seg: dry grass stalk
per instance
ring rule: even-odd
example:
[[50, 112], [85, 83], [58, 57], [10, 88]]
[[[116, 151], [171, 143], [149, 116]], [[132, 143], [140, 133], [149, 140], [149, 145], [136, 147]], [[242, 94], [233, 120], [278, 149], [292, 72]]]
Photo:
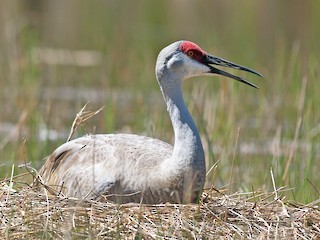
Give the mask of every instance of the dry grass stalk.
[[235, 238], [256, 239], [278, 238], [297, 239], [316, 239], [320, 237], [320, 212], [318, 208], [320, 200], [315, 202], [311, 205], [303, 205], [295, 203], [285, 202], [280, 198], [283, 187], [272, 193], [261, 193], [257, 192], [243, 193], [239, 192], [230, 195], [226, 195], [216, 191], [210, 190], [205, 191], [199, 204], [188, 204], [184, 205], [174, 204], [151, 205], [129, 204], [120, 205], [105, 201], [82, 201], [78, 199], [47, 195], [39, 192], [36, 188], [29, 187], [23, 180], [25, 176], [13, 176], [0, 182], [0, 204], [1, 212], [0, 235], [8, 239], [19, 239], [26, 238], [35, 239], [52, 238], [56, 239], [75, 238], [95, 238], [99, 239], [112, 238], [130, 238], [140, 237], [144, 239], [177, 239], [186, 238], [215, 239], [220, 238], [231, 239]]
[[87, 104], [85, 104], [81, 110], [77, 113], [75, 118], [72, 124], [69, 135], [67, 139], [67, 142], [70, 141], [73, 135], [79, 126], [83, 124], [84, 122], [97, 114], [101, 111], [103, 110], [104, 106], [103, 106], [96, 111], [92, 112], [93, 111], [85, 111]]

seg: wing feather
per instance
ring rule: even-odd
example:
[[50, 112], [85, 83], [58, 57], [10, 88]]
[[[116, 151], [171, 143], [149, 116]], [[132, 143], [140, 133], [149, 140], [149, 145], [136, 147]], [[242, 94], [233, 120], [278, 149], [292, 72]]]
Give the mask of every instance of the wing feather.
[[46, 162], [40, 171], [44, 183], [56, 192], [60, 192], [68, 196], [85, 197], [92, 196], [96, 196], [102, 193], [107, 194], [111, 193], [124, 194], [143, 189], [153, 176], [150, 175], [154, 172], [152, 169], [157, 169], [164, 160], [169, 158], [172, 154], [173, 147], [169, 144], [159, 140], [147, 137], [129, 134], [108, 134], [106, 135], [88, 135], [71, 141], [64, 144], [59, 147], [47, 158]]

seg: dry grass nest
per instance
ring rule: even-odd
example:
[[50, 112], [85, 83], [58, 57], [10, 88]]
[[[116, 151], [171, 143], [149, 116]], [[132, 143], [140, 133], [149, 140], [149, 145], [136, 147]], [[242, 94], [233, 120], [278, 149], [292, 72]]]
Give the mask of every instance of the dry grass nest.
[[163, 204], [159, 205], [127, 204], [120, 205], [105, 201], [87, 201], [59, 196], [51, 196], [25, 183], [26, 175], [31, 172], [0, 180], [0, 216], [1, 220], [0, 235], [7, 239], [107, 239], [111, 238], [126, 239], [220, 239], [264, 239], [268, 238], [283, 239], [320, 239], [320, 221], [319, 200], [306, 205], [285, 201], [281, 195], [283, 188], [271, 193], [252, 192], [248, 193], [239, 192], [229, 195], [213, 189], [205, 190], [199, 204]]
[[[320, 214], [319, 207], [320, 199], [307, 205], [286, 201], [281, 194], [288, 189], [282, 188], [276, 189], [270, 193], [264, 193], [259, 191], [246, 193], [240, 192], [229, 195], [225, 194], [222, 190], [210, 189], [205, 190], [198, 204], [163, 204], [157, 205], [133, 204], [117, 204], [107, 201], [102, 197], [101, 201], [83, 200], [49, 195], [47, 191], [42, 191], [26, 183], [26, 179], [36, 178], [37, 174], [35, 170], [26, 165], [26, 173], [14, 176], [13, 171], [10, 177], [0, 180], [0, 233], [1, 239], [220, 239], [267, 239], [271, 238], [280, 239], [320, 239]], [[86, 104], [75, 117], [67, 142], [69, 141], [79, 125], [100, 112], [102, 108], [94, 112], [85, 111]]]

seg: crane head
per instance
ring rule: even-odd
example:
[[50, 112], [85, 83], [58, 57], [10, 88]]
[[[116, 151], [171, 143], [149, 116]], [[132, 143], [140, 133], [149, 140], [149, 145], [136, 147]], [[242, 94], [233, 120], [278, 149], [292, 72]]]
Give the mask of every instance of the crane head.
[[203, 50], [196, 44], [192, 42], [188, 41], [180, 41], [173, 43], [162, 50], [159, 55], [157, 61], [156, 70], [158, 79], [159, 81], [159, 75], [169, 74], [171, 78], [175, 78], [171, 76], [173, 75], [177, 78], [184, 79], [195, 76], [207, 75], [216, 74], [224, 76], [244, 83], [255, 88], [259, 88], [256, 85], [250, 82], [243, 78], [229, 73], [215, 67], [213, 66], [218, 66], [231, 68], [244, 71], [249, 72], [262, 77], [261, 74], [249, 68], [239, 65], [218, 57], [211, 55], [207, 53]]

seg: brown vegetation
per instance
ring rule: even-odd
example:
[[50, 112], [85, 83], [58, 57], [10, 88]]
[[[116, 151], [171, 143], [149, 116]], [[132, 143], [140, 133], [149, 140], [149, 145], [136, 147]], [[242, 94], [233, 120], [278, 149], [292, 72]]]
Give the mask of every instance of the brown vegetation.
[[219, 238], [230, 239], [239, 238], [252, 239], [283, 238], [292, 239], [316, 239], [320, 237], [320, 212], [317, 206], [320, 200], [307, 205], [303, 205], [287, 201], [282, 198], [281, 193], [286, 190], [282, 188], [270, 193], [261, 193], [257, 192], [243, 193], [239, 192], [231, 195], [224, 194], [220, 191], [212, 189], [205, 190], [199, 204], [188, 204], [184, 205], [172, 204], [152, 205], [130, 204], [118, 205], [100, 198], [104, 201], [87, 201], [59, 196], [50, 196], [46, 194], [42, 194], [36, 189], [21, 181], [26, 178], [25, 174], [1, 180], [0, 197], [1, 219], [0, 234], [7, 239], [42, 239], [46, 238], [53, 239], [82, 239], [86, 238], [103, 239], [108, 238], [135, 239], [179, 239], [183, 238], [194, 239], [215, 239]]

